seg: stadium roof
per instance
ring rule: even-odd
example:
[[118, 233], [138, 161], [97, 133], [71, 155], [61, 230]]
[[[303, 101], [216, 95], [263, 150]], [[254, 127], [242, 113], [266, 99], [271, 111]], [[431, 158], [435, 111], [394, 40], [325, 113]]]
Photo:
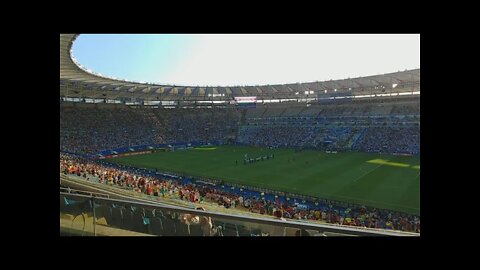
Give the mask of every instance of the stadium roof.
[[128, 99], [132, 98], [146, 100], [224, 100], [242, 96], [255, 96], [259, 99], [293, 99], [337, 95], [337, 96], [398, 93], [420, 91], [420, 69], [416, 69], [373, 76], [316, 82], [275, 85], [251, 86], [225, 86], [213, 87], [191, 86], [163, 85], [129, 81], [124, 81], [113, 78], [109, 78], [83, 68], [72, 59], [71, 50], [74, 42], [79, 34], [60, 34], [60, 97], [94, 98], [103, 99]]

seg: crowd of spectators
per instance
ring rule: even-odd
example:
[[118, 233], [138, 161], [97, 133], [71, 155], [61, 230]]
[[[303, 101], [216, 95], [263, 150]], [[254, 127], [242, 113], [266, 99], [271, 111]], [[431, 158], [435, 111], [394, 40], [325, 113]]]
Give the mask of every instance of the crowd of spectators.
[[355, 143], [352, 148], [359, 151], [367, 152], [390, 153], [397, 153], [420, 154], [420, 132], [418, 127], [407, 127], [403, 128], [397, 127], [372, 127], [366, 129]]
[[85, 154], [93, 154], [103, 150], [140, 145], [156, 144], [165, 143], [164, 129], [162, 125], [150, 117], [146, 117], [141, 110], [135, 110], [128, 108], [115, 109], [71, 108], [64, 108], [60, 107], [60, 150]]
[[[239, 128], [237, 139], [238, 143], [265, 146], [290, 147], [295, 148], [300, 147], [326, 150], [347, 151], [351, 150], [369, 152], [409, 154], [418, 155], [420, 151], [420, 107], [418, 97], [404, 100], [398, 103], [394, 102], [362, 102], [334, 104], [314, 105], [302, 110], [272, 108], [266, 107], [266, 111], [281, 112], [280, 114], [264, 113], [260, 116], [247, 118], [245, 124]], [[319, 113], [317, 114], [308, 114], [309, 109]]]
[[230, 109], [179, 109], [175, 110], [164, 110], [159, 112], [166, 122], [166, 133], [169, 143], [202, 142], [223, 141], [230, 135], [235, 134], [240, 119], [240, 115], [237, 111]]
[[315, 129], [311, 127], [301, 127], [279, 126], [265, 126], [267, 127], [259, 126], [246, 126], [239, 130], [237, 141], [241, 143], [258, 146], [283, 147], [297, 147], [312, 144], [315, 134]]
[[419, 115], [410, 115], [410, 113], [416, 114], [420, 111], [413, 104], [389, 105], [392, 109], [387, 115], [361, 116], [350, 115], [351, 109], [348, 116], [338, 116], [348, 106], [342, 109], [334, 107], [322, 111], [321, 116], [300, 118], [290, 117], [272, 117], [247, 119], [245, 124], [241, 124], [240, 112], [233, 109], [158, 109], [122, 107], [113, 109], [99, 106], [94, 108], [70, 107], [60, 107], [60, 150], [84, 154], [95, 154], [101, 151], [136, 146], [142, 146], [173, 143], [212, 142], [225, 142], [229, 139], [235, 139], [239, 143], [262, 146], [283, 147], [304, 147], [325, 150], [352, 150], [372, 152], [419, 154]]
[[298, 127], [294, 126], [278, 125], [259, 125], [255, 126], [245, 126], [240, 129], [237, 139], [238, 143], [261, 146], [288, 147], [296, 147], [313, 148], [323, 150], [331, 150], [344, 151], [353, 150], [366, 152], [393, 153], [411, 154], [416, 155], [420, 153], [420, 131], [418, 126], [382, 126], [362, 127], [316, 126], [302, 126]]
[[323, 127], [317, 129], [315, 140], [316, 147], [326, 150], [343, 150], [348, 149], [349, 145], [348, 145], [353, 136], [360, 130], [355, 128], [349, 127], [333, 127], [329, 128]]
[[60, 150], [76, 153], [87, 154], [94, 154], [104, 150], [111, 150], [124, 147], [152, 145], [172, 143], [180, 143], [222, 141], [228, 136], [235, 133], [240, 114], [233, 110], [208, 110], [202, 109], [168, 110], [157, 110], [145, 108], [139, 108], [133, 109], [128, 107], [111, 109], [93, 108], [86, 108], [60, 107]]

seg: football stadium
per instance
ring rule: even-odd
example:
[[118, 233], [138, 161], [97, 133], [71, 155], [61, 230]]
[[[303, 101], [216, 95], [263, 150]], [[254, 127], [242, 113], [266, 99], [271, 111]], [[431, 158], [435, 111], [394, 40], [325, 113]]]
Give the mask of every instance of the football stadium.
[[60, 34], [60, 236], [251, 236], [267, 237], [282, 236], [420, 236], [420, 68], [353, 78], [285, 84], [234, 86], [183, 86], [123, 80], [99, 74], [80, 65], [71, 52], [79, 34]]

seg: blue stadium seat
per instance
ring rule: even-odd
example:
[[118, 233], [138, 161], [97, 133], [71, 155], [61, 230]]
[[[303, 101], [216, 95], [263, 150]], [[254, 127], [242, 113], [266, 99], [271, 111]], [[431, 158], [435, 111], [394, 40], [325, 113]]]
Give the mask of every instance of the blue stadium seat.
[[251, 230], [246, 228], [245, 226], [241, 225], [237, 225], [238, 232], [239, 236], [251, 236]]
[[121, 228], [123, 224], [123, 212], [124, 208], [120, 206], [118, 206], [112, 205], [112, 207], [110, 209], [112, 216], [111, 221], [113, 222], [109, 225], [115, 226], [113, 227]]
[[163, 235], [166, 236], [175, 236], [176, 234], [176, 230], [175, 226], [174, 221], [171, 217], [171, 216], [167, 214], [162, 218], [163, 230]]
[[199, 225], [193, 224], [195, 225], [190, 225], [189, 227], [191, 237], [192, 236], [203, 236], [203, 232], [201, 226]]
[[154, 209], [144, 209], [145, 217], [149, 218], [149, 219], [154, 217], [156, 216], [155, 213], [156, 210]]
[[224, 223], [223, 230], [223, 235], [226, 236], [239, 236], [237, 226], [236, 224], [228, 223]]
[[134, 228], [134, 213], [131, 207], [129, 206], [128, 206], [122, 211], [123, 213], [123, 219], [122, 228], [126, 229], [127, 230], [133, 230]]
[[138, 208], [133, 214], [133, 228], [132, 228], [134, 231], [143, 233], [147, 233], [147, 226], [145, 217], [144, 210], [143, 208]]
[[148, 227], [149, 229], [149, 233], [151, 234], [160, 236], [163, 235], [163, 227], [162, 218], [160, 217], [152, 217], [154, 218], [150, 218], [150, 223]]
[[184, 223], [179, 220], [174, 220], [174, 222], [176, 230], [176, 236], [189, 236], [190, 234], [189, 230], [189, 226], [188, 225]]

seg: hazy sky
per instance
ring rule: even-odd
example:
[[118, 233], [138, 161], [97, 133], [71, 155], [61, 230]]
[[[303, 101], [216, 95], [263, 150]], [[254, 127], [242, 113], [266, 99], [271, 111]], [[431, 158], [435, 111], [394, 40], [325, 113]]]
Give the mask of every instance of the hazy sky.
[[154, 35], [93, 35], [89, 34], [80, 36], [74, 44], [73, 54], [77, 61], [85, 67], [103, 75], [123, 79], [156, 83], [195, 86], [221, 86], [278, 84], [317, 81], [374, 75], [408, 69], [420, 68], [420, 35], [252, 35], [174, 35], [170, 34]]

